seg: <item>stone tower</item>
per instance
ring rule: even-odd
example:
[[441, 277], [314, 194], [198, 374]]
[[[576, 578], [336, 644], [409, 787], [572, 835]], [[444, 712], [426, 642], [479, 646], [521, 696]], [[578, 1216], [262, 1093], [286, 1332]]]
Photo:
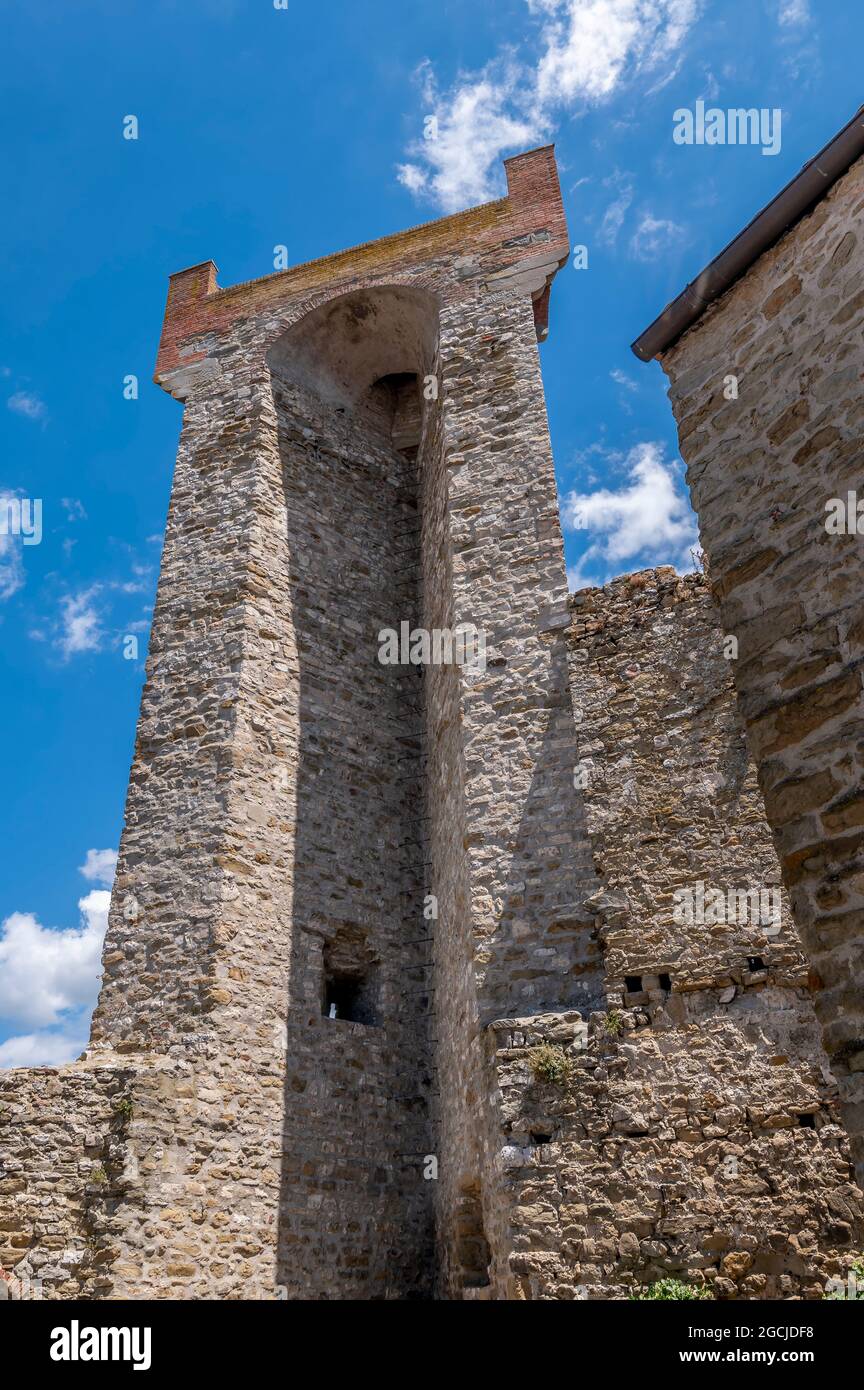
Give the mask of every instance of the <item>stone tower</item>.
[[[172, 276], [155, 379], [185, 407], [98, 1005], [86, 1057], [71, 1066], [0, 1073], [0, 1263], [53, 1298], [615, 1299], [668, 1274], [708, 1284], [719, 1298], [818, 1297], [862, 1239], [861, 1201], [812, 1004], [813, 982], [789, 915], [710, 591], [701, 578], [651, 570], [568, 598], [537, 343], [546, 333], [551, 282], [569, 251], [553, 151], [546, 147], [507, 161], [506, 198], [246, 284], [220, 289], [210, 261]], [[673, 904], [701, 883], [756, 903], [772, 893], [773, 912], [679, 921]], [[429, 634], [424, 660], [383, 661], [383, 634]], [[446, 644], [461, 629], [478, 639], [466, 662]]]
[[[199, 1126], [212, 1146], [193, 1188], [231, 1167], [231, 1193], [219, 1242], [194, 1252], [200, 1288], [239, 1292], [242, 1280], [313, 1297], [428, 1296], [436, 1286], [431, 1241], [437, 1203], [439, 1289], [488, 1282], [481, 1168], [488, 1096], [479, 1075], [479, 1031], [488, 1019], [585, 1002], [595, 949], [588, 922], [572, 919], [580, 857], [564, 632], [569, 620], [556, 495], [536, 342], [546, 331], [550, 284], [569, 249], [552, 148], [507, 161], [508, 196], [497, 202], [241, 286], [219, 289], [212, 262], [172, 275], [155, 378], [185, 409], [92, 1049], [214, 1070]], [[455, 664], [381, 664], [379, 633], [403, 625], [438, 632], [470, 624], [486, 639], [485, 673]], [[184, 1213], [191, 1188], [177, 1180], [176, 1207]]]

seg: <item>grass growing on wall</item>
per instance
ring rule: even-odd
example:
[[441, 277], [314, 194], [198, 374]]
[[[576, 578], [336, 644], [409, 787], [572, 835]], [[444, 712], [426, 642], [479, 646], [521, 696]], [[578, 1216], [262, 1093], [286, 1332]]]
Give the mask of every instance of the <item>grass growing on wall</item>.
[[559, 1045], [543, 1044], [531, 1049], [529, 1055], [529, 1063], [533, 1075], [536, 1080], [550, 1084], [564, 1085], [572, 1074], [573, 1068], [573, 1061]]
[[710, 1290], [705, 1286], [690, 1285], [678, 1279], [672, 1278], [665, 1278], [648, 1285], [638, 1292], [631, 1295], [629, 1301], [662, 1300], [689, 1301], [703, 1301], [712, 1300], [713, 1296]]

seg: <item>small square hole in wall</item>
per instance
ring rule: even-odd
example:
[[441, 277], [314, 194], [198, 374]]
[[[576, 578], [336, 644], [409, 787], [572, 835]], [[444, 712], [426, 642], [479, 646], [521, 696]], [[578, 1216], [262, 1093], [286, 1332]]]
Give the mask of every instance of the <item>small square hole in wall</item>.
[[364, 974], [327, 972], [325, 976], [324, 1003], [323, 1013], [326, 1017], [372, 1025], [378, 1025], [374, 971]]
[[815, 1116], [812, 1114], [798, 1114], [798, 1123], [799, 1127], [815, 1129]]
[[363, 984], [362, 976], [347, 976], [331, 975], [325, 981], [324, 1013], [329, 1017], [355, 1021], [363, 1021], [356, 1016], [363, 1010], [361, 995]]
[[660, 973], [658, 978], [660, 988], [667, 993], [671, 992], [672, 987], [671, 978], [668, 973]]
[[766, 968], [763, 958], [759, 956], [748, 956], [748, 964], [750, 971], [754, 973], [765, 970]]
[[642, 991], [642, 976], [625, 976], [625, 988], [628, 993], [637, 993]]

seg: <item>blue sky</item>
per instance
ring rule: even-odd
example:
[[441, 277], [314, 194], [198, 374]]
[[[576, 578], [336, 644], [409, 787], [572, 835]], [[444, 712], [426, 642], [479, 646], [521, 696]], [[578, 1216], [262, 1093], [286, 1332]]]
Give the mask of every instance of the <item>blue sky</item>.
[[[298, 263], [503, 193], [502, 156], [555, 140], [572, 240], [588, 247], [588, 269], [564, 268], [553, 290], [551, 330], [542, 358], [572, 584], [596, 583], [655, 562], [688, 567], [694, 537], [661, 370], [633, 359], [628, 345], [666, 303], [854, 113], [864, 11], [850, 0], [439, 0], [435, 5], [397, 4], [395, 0], [286, 0], [80, 0], [0, 1], [5, 213], [0, 224], [0, 498], [42, 501], [41, 541], [0, 535], [0, 699], [6, 771], [0, 880], [0, 1066], [64, 1061], [86, 1041], [115, 850], [119, 837], [181, 408], [151, 383], [169, 272], [212, 257], [224, 286], [272, 272], [276, 244]], [[701, 100], [714, 107], [782, 110], [782, 146], [774, 156], [753, 145], [677, 145], [672, 114]], [[124, 116], [138, 117], [138, 140], [123, 139]], [[437, 119], [437, 141], [423, 140], [424, 121]], [[129, 376], [139, 379], [137, 400], [123, 397]]]

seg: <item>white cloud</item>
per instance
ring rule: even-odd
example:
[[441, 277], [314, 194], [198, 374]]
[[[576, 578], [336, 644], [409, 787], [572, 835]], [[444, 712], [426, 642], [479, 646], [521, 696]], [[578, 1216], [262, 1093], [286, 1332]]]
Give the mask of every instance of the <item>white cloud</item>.
[[153, 586], [153, 566], [132, 562], [131, 567], [132, 573], [137, 577], [133, 580], [117, 581], [110, 581], [106, 587], [127, 594], [138, 594], [150, 592]]
[[634, 190], [628, 175], [616, 171], [602, 182], [604, 187], [615, 187], [620, 190], [617, 197], [608, 205], [602, 217], [598, 231], [598, 240], [609, 246], [614, 246], [628, 210], [633, 202]]
[[545, 128], [541, 117], [506, 109], [518, 100], [518, 70], [506, 64], [492, 64], [479, 76], [463, 78], [451, 92], [441, 97], [428, 64], [423, 67], [426, 114], [434, 116], [438, 125], [433, 138], [417, 141], [408, 152], [423, 162], [399, 165], [398, 178], [412, 193], [429, 193], [444, 211], [454, 211], [492, 199], [499, 193], [497, 164], [502, 151], [517, 149], [540, 139]]
[[149, 584], [138, 581], [112, 581], [109, 587], [122, 593], [127, 594], [136, 594], [147, 593], [150, 588]]
[[570, 492], [562, 502], [562, 523], [566, 529], [587, 531], [595, 537], [577, 564], [569, 573], [571, 585], [602, 583], [629, 569], [647, 565], [674, 564], [683, 571], [693, 567], [689, 549], [697, 544], [696, 522], [675, 467], [664, 460], [661, 446], [644, 442], [633, 449], [626, 460], [627, 480], [619, 489], [602, 488], [590, 493]]
[[811, 87], [821, 72], [820, 45], [809, 0], [780, 0], [777, 11], [779, 38], [783, 67], [788, 80], [802, 87]]
[[445, 213], [496, 197], [501, 191], [499, 162], [505, 152], [518, 150], [549, 136], [559, 112], [608, 100], [617, 88], [643, 71], [655, 70], [679, 48], [700, 11], [702, 0], [527, 0], [529, 12], [542, 20], [539, 34], [528, 39], [534, 50], [516, 58], [511, 50], [498, 56], [478, 73], [462, 74], [450, 90], [440, 95], [428, 60], [420, 68], [427, 114], [437, 119], [437, 138], [417, 141], [409, 149], [413, 162], [398, 165], [398, 179], [415, 195], [431, 198]]
[[7, 399], [7, 407], [14, 412], [32, 420], [37, 420], [44, 417], [46, 409], [44, 402], [35, 394], [20, 389]]
[[537, 90], [540, 101], [546, 105], [570, 105], [577, 101], [597, 102], [609, 96], [628, 74], [654, 68], [676, 51], [698, 14], [699, 0], [533, 0], [532, 9], [547, 12], [552, 17], [543, 34], [546, 47], [537, 68]]
[[61, 600], [61, 614], [62, 630], [60, 640], [61, 651], [66, 658], [82, 652], [99, 650], [104, 636], [100, 617], [93, 601], [99, 590], [99, 586], [94, 586], [75, 595], [64, 596]]
[[401, 164], [397, 166], [397, 173], [398, 179], [412, 194], [417, 194], [428, 187], [429, 181], [429, 175], [419, 165], [410, 164]]
[[[75, 1059], [88, 1044], [90, 1014], [96, 1002], [101, 976], [101, 953], [106, 931], [111, 895], [107, 888], [98, 888], [79, 899], [80, 926], [56, 931], [43, 927], [32, 913], [12, 913], [0, 926], [0, 1019], [5, 1024], [34, 1030], [14, 1035], [0, 1044], [0, 1068], [62, 1065]], [[79, 870], [86, 879], [111, 885], [117, 858], [115, 850], [88, 850], [85, 863]]]
[[684, 60], [683, 56], [680, 56], [671, 67], [660, 76], [655, 83], [646, 90], [645, 96], [650, 97], [655, 95], [673, 82], [682, 68]]
[[0, 1045], [0, 1069], [41, 1066], [60, 1066], [72, 1061], [82, 1053], [88, 1042], [88, 1028], [85, 1021], [68, 1029], [46, 1030], [11, 1037]]
[[[24, 574], [21, 553], [21, 543], [17, 536], [4, 533], [5, 527], [0, 532], [0, 602], [9, 598], [24, 584]], [[13, 493], [0, 488], [0, 516], [5, 518], [8, 514], [9, 505], [16, 500]]]
[[109, 849], [88, 849], [85, 864], [79, 867], [79, 872], [88, 880], [102, 883], [110, 887], [114, 879], [118, 855], [116, 850]]
[[638, 385], [634, 380], [619, 369], [613, 369], [610, 373], [610, 378], [618, 385], [630, 392], [634, 392], [638, 390]]
[[812, 17], [809, 5], [809, 0], [780, 0], [780, 6], [778, 18], [781, 26], [791, 28], [804, 27], [810, 24]]
[[16, 1026], [39, 1029], [67, 1023], [63, 1015], [93, 1007], [98, 992], [102, 946], [107, 925], [110, 892], [97, 888], [79, 900], [81, 927], [62, 930], [51, 930], [42, 926], [32, 913], [13, 913], [0, 925], [0, 1018]]
[[655, 218], [651, 213], [646, 212], [642, 216], [629, 246], [631, 256], [645, 262], [657, 260], [671, 247], [681, 245], [686, 238], [686, 229], [672, 220]]

